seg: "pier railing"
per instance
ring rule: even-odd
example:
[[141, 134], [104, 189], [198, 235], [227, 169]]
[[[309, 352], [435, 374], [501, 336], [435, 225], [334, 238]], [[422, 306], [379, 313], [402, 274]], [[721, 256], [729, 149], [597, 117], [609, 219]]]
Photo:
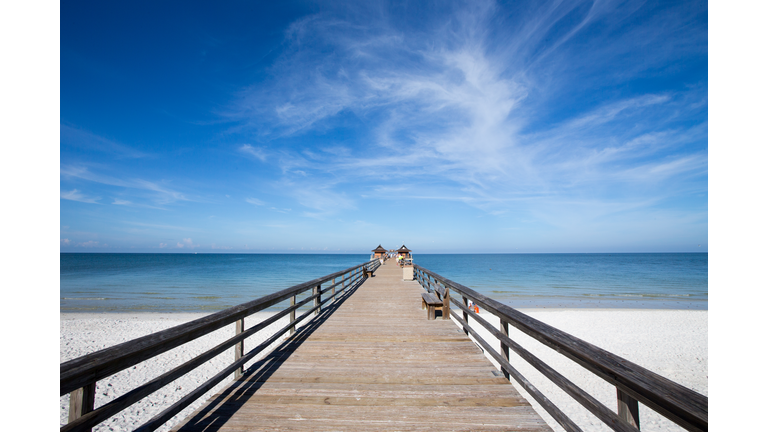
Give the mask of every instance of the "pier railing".
[[[376, 259], [347, 269], [318, 278], [186, 323], [105, 349], [60, 364], [60, 395], [70, 394], [69, 422], [61, 427], [59, 431], [90, 431], [92, 427], [102, 422], [234, 346], [234, 362], [178, 401], [135, 430], [139, 431], [151, 431], [157, 429], [216, 385], [232, 374], [238, 379], [242, 374], [244, 365], [286, 334], [294, 334], [297, 324], [313, 314], [318, 314], [323, 304], [335, 301], [337, 297], [360, 285], [367, 274], [379, 266], [380, 261]], [[235, 322], [235, 336], [190, 360], [99, 407], [94, 408], [95, 386], [98, 381], [219, 329]], [[244, 340], [286, 316], [290, 322], [249, 352], [244, 352]], [[292, 305], [246, 330], [244, 323], [245, 318], [290, 298]], [[314, 300], [312, 307], [297, 318], [296, 310]], [[297, 302], [297, 296], [311, 290], [311, 295]], [[330, 296], [322, 297], [330, 291]]]
[[[451, 302], [462, 311], [461, 316], [451, 308], [450, 314], [468, 335], [472, 336], [485, 351], [499, 363], [506, 377], [515, 379], [566, 431], [582, 431], [579, 427], [510, 364], [509, 353], [511, 349], [612, 429], [616, 431], [629, 432], [639, 430], [639, 420], [638, 401], [689, 431], [706, 431], [708, 427], [708, 398], [698, 393], [618, 356], [535, 319], [469, 288], [439, 275], [418, 265], [414, 265], [415, 277], [422, 287], [431, 292], [440, 285], [449, 290]], [[535, 356], [509, 337], [509, 324], [543, 344], [555, 350], [616, 387], [617, 391], [617, 413], [608, 408]], [[499, 350], [495, 349], [476, 332], [469, 324], [470, 317], [491, 333], [497, 339]], [[500, 319], [500, 325], [498, 329], [468, 307], [469, 300]], [[461, 297], [461, 302], [452, 296], [455, 292]]]

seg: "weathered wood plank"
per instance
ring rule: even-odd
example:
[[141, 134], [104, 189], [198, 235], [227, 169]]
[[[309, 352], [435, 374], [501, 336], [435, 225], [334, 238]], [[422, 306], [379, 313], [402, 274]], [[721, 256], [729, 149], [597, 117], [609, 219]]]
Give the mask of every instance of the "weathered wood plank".
[[617, 388], [618, 416], [623, 420], [633, 427], [639, 430], [640, 426], [638, 401]]
[[188, 424], [173, 430], [186, 432], [200, 430], [203, 425], [218, 431], [270, 431], [279, 430], [306, 431], [359, 431], [366, 430], [389, 431], [505, 431], [513, 430], [528, 431], [546, 430], [546, 425], [538, 416], [529, 414], [529, 407], [436, 407], [428, 410], [422, 407], [384, 406], [361, 406], [270, 404], [250, 404], [236, 411], [222, 412], [200, 418], [196, 424]]
[[[235, 344], [234, 361], [238, 361], [242, 356], [244, 352], [244, 339]], [[236, 325], [235, 334], [237, 335], [241, 334], [244, 330], [245, 323], [245, 319], [242, 318], [236, 321]], [[235, 380], [239, 379], [243, 373], [243, 366], [236, 369], [234, 377]]]
[[[70, 393], [69, 422], [74, 421], [93, 411], [95, 399], [95, 382]], [[86, 430], [90, 431], [90, 428]]]

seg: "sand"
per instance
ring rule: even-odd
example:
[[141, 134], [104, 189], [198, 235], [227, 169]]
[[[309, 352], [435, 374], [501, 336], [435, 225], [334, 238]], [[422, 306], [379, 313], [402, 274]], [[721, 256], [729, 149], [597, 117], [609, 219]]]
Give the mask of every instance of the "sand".
[[[623, 357], [707, 396], [708, 384], [708, 312], [696, 310], [564, 309], [519, 309], [524, 313]], [[60, 314], [60, 361], [64, 361], [198, 318], [203, 314]], [[234, 332], [234, 324], [98, 382], [96, 390], [96, 406], [102, 405], [232, 336]], [[233, 361], [233, 351], [229, 350], [214, 359], [96, 427], [94, 431], [117, 431], [132, 430], [177, 400]], [[616, 409], [616, 389], [559, 354], [510, 327], [510, 336], [607, 406]], [[511, 363], [540, 390], [586, 431], [610, 430], [576, 402], [513, 353]], [[640, 419], [642, 431], [677, 431], [679, 427], [641, 405]], [[226, 380], [175, 417], [159, 430], [166, 431], [204, 403], [206, 399], [232, 380]], [[246, 351], [288, 323], [286, 318], [246, 340]], [[513, 381], [513, 382], [554, 430], [563, 429]], [[69, 396], [60, 398], [60, 421], [63, 425], [67, 420]], [[246, 320], [247, 328], [263, 320], [270, 313], [260, 313]], [[474, 327], [490, 341], [489, 334], [478, 326]], [[482, 314], [492, 323], [499, 323], [492, 315]]]

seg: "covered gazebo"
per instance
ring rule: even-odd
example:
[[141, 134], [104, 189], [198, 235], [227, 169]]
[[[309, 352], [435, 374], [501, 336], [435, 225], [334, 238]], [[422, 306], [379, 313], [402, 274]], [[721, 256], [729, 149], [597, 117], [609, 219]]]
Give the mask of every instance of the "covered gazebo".
[[380, 245], [378, 247], [373, 250], [372, 251], [374, 255], [374, 258], [385, 258], [386, 256], [387, 250]]
[[413, 262], [411, 252], [404, 244], [397, 251], [398, 256], [397, 256], [399, 264], [403, 269], [403, 280], [413, 280], [414, 277], [413, 272]]

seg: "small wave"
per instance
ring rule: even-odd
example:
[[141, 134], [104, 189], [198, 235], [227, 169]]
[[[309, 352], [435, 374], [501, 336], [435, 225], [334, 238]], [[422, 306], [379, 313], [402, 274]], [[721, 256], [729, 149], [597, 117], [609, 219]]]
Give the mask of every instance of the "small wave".
[[660, 298], [681, 297], [679, 298], [689, 297], [700, 296], [696, 294], [657, 294], [653, 293], [637, 294], [627, 293], [621, 294], [603, 293], [599, 294], [589, 293], [585, 293], [581, 296], [590, 297], [618, 297], [641, 298]]
[[88, 297], [74, 298], [63, 297], [62, 300], [107, 300], [107, 298], [92, 297]]
[[222, 298], [219, 296], [197, 296], [192, 298], [203, 300], [214, 300]]
[[231, 305], [201, 305], [196, 309], [203, 310], [223, 310], [233, 306]]

